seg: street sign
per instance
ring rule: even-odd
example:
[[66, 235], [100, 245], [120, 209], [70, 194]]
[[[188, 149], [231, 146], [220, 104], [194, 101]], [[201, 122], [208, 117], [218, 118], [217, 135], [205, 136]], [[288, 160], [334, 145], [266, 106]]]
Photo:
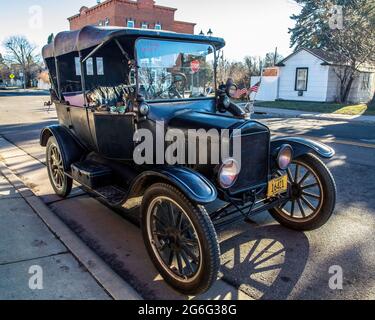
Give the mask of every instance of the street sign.
[[15, 77], [15, 75], [14, 74], [10, 74], [9, 77], [10, 79], [14, 79]]
[[191, 69], [193, 73], [197, 73], [200, 69], [200, 62], [199, 60], [195, 60], [191, 62]]

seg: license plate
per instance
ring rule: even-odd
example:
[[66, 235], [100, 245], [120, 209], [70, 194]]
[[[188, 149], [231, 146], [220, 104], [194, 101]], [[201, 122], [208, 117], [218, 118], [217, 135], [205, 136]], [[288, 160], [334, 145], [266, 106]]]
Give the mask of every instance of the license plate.
[[269, 181], [268, 186], [268, 192], [267, 194], [268, 198], [271, 198], [283, 193], [287, 192], [288, 188], [288, 176], [286, 175], [281, 177], [273, 179], [274, 180]]

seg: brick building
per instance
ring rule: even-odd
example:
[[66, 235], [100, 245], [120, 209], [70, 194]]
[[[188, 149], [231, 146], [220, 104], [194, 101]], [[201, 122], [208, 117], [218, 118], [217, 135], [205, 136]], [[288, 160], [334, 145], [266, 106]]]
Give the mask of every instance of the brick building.
[[86, 7], [82, 7], [77, 15], [68, 18], [71, 30], [76, 30], [88, 25], [113, 26], [118, 26], [136, 28], [143, 28], [172, 31], [180, 33], [194, 34], [195, 23], [179, 21], [175, 20], [175, 13], [178, 9], [157, 5], [154, 0], [106, 0], [90, 8]]

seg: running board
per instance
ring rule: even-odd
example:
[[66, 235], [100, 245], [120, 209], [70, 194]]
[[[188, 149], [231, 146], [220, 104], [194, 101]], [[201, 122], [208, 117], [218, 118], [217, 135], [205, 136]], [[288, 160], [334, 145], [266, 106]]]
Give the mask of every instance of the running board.
[[112, 206], [116, 206], [121, 204], [125, 201], [127, 196], [127, 192], [115, 186], [107, 186], [96, 189], [93, 189], [92, 192], [93, 192], [102, 198]]
[[80, 183], [84, 187], [86, 191], [102, 198], [106, 202], [112, 206], [116, 206], [122, 204], [126, 199], [127, 195], [127, 191], [113, 184], [113, 174], [112, 170], [108, 167], [104, 165], [92, 161], [87, 160], [82, 162], [71, 164], [71, 172], [70, 176], [76, 181]]

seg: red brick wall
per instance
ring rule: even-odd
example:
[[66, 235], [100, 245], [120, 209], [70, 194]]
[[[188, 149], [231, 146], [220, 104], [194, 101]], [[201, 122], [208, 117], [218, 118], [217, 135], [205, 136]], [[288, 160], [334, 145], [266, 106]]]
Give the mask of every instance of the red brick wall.
[[94, 7], [90, 8], [85, 12], [85, 10], [81, 11], [81, 14], [69, 18], [71, 30], [76, 30], [88, 25], [98, 25], [99, 21], [103, 21], [109, 17], [111, 26], [119, 26], [126, 27], [127, 19], [131, 19], [135, 20], [135, 27], [140, 28], [142, 23], [144, 22], [148, 23], [149, 28], [153, 29], [156, 23], [161, 23], [163, 30], [167, 30], [182, 33], [194, 34], [194, 28], [195, 24], [186, 22], [175, 21], [174, 18], [176, 9], [159, 6], [152, 0], [138, 0], [138, 2], [126, 0], [108, 0]]
[[194, 34], [194, 27], [196, 26], [189, 23], [179, 21], [175, 21], [174, 24], [174, 28], [173, 26], [175, 32], [182, 33]]
[[79, 16], [76, 16], [72, 19], [70, 19], [70, 30], [77, 30], [82, 28], [87, 25], [98, 25], [99, 20], [104, 20], [107, 16], [111, 21], [115, 14], [115, 1], [107, 1], [98, 6], [89, 9], [86, 13], [82, 11]]

